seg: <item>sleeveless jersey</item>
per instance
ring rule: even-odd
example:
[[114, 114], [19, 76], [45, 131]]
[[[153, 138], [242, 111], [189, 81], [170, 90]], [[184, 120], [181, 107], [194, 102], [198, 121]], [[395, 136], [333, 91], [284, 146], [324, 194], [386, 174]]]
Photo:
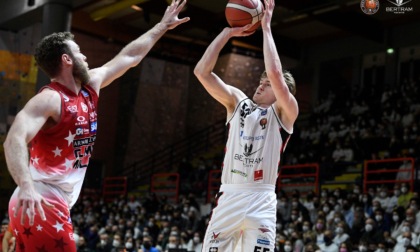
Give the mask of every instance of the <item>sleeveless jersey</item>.
[[238, 103], [232, 116], [227, 123], [229, 132], [225, 152], [224, 161], [222, 167], [222, 176], [221, 180], [222, 184], [240, 184], [253, 183], [270, 184], [275, 185], [278, 174], [278, 170], [281, 156], [286, 146], [292, 132], [287, 131], [280, 120], [274, 107], [263, 108], [258, 107], [251, 99], [247, 98]]
[[44, 183], [63, 197], [68, 204], [70, 209], [75, 203], [79, 196], [89, 161], [92, 152], [97, 130], [97, 110], [98, 94], [88, 85], [83, 86], [79, 94], [75, 94], [71, 91], [61, 84], [54, 82], [40, 89], [48, 88], [57, 91], [61, 98], [61, 116], [58, 124], [48, 129], [39, 131], [30, 144], [30, 158], [29, 167], [33, 180]]

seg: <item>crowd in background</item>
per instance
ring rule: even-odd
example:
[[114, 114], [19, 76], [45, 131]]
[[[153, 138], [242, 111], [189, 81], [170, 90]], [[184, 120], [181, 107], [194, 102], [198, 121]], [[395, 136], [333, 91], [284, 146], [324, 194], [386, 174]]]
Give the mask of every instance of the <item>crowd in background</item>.
[[[336, 189], [330, 191], [324, 188], [318, 193], [311, 191], [286, 193], [282, 191], [278, 192], [276, 251], [295, 252], [327, 251], [325, 252], [370, 251], [384, 252], [389, 251], [420, 251], [420, 217], [418, 192], [406, 183], [398, 183], [393, 188], [382, 186], [367, 188], [365, 193], [359, 184], [348, 190]], [[381, 95], [374, 96], [364, 95], [351, 101], [338, 94], [329, 93], [316, 106], [309, 120], [317, 123], [309, 123], [304, 126], [297, 124], [295, 134], [290, 142], [283, 163], [288, 164], [298, 164], [312, 162], [320, 163], [327, 170], [330, 163], [360, 161], [366, 159], [372, 159], [392, 157], [418, 157], [420, 138], [418, 127], [420, 116], [420, 90], [415, 81], [406, 81], [397, 89], [385, 89]], [[75, 205], [71, 212], [78, 251], [85, 252], [93, 251], [114, 252], [120, 251], [165, 252], [175, 248], [193, 252], [200, 252], [205, 229], [210, 217], [210, 212], [203, 213], [201, 204], [205, 196], [208, 170], [220, 168], [220, 156], [214, 159], [200, 159], [196, 168], [185, 159], [179, 167], [181, 178], [181, 194], [178, 202], [172, 203], [164, 196], [159, 196], [151, 193], [147, 197], [123, 196], [111, 202], [84, 197]], [[7, 225], [8, 215], [1, 224]]]
[[[289, 252], [334, 251], [338, 252], [357, 251], [375, 251], [379, 252], [394, 251], [418, 251], [420, 247], [420, 203], [417, 192], [411, 192], [408, 184], [396, 184], [391, 192], [385, 187], [370, 188], [364, 193], [358, 184], [349, 190], [335, 189], [331, 191], [323, 188], [318, 194], [312, 191], [302, 192], [295, 190], [288, 195], [282, 191], [278, 192], [276, 251]], [[111, 202], [84, 197], [71, 211], [75, 240], [79, 251], [84, 252], [95, 251], [114, 252], [118, 251], [167, 252], [174, 248], [183, 249], [178, 251], [200, 252], [205, 229], [210, 217], [209, 213], [203, 214], [194, 194], [181, 195], [178, 203], [170, 203], [165, 196], [159, 197], [152, 193], [146, 197], [123, 196]]]

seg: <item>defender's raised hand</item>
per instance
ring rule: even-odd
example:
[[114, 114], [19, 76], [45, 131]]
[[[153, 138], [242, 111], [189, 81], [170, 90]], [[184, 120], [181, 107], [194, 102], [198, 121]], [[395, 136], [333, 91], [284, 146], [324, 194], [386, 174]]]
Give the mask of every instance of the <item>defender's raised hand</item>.
[[187, 1], [185, 0], [172, 0], [172, 2], [167, 8], [161, 21], [161, 23], [166, 24], [168, 28], [168, 29], [172, 29], [179, 25], [180, 24], [184, 23], [190, 20], [190, 18], [189, 17], [185, 17], [181, 19], [178, 18], [178, 15], [181, 11], [185, 5]]

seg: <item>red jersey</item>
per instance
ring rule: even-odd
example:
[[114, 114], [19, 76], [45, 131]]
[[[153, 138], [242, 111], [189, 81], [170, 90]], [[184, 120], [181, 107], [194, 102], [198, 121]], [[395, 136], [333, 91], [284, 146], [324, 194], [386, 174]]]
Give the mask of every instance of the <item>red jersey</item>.
[[58, 124], [46, 130], [40, 130], [31, 142], [30, 149], [30, 160], [29, 165], [33, 180], [41, 182], [50, 186], [66, 200], [70, 209], [75, 203], [80, 193], [86, 171], [92, 152], [97, 130], [97, 110], [98, 94], [88, 85], [83, 86], [78, 95], [74, 93], [60, 83], [54, 82], [42, 88], [48, 88], [57, 91], [61, 98], [61, 117]]

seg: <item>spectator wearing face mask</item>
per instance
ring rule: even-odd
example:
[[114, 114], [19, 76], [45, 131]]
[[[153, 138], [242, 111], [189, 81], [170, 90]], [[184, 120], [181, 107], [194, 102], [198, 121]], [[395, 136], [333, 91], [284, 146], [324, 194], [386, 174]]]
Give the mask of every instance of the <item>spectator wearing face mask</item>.
[[408, 206], [409, 202], [413, 195], [413, 193], [409, 191], [408, 186], [406, 183], [402, 183], [401, 186], [401, 193], [398, 198], [398, 206], [400, 206], [404, 207], [404, 208]]
[[280, 196], [280, 197], [277, 204], [277, 210], [280, 215], [281, 219], [281, 222], [284, 222], [290, 219], [291, 212], [292, 207], [288, 200], [287, 196], [284, 194]]
[[101, 233], [99, 237], [99, 241], [96, 247], [96, 250], [94, 251], [101, 252], [109, 252], [112, 248], [112, 242], [109, 238], [109, 237], [108, 233]]
[[340, 242], [339, 248], [339, 252], [350, 252], [354, 251], [352, 249], [352, 244], [349, 242], [342, 242], [341, 244]]
[[405, 216], [404, 212], [404, 208], [400, 207], [398, 207], [392, 211], [391, 229], [390, 231], [391, 237], [395, 240], [398, 236], [402, 234], [402, 229], [404, 222]]
[[380, 242], [383, 242], [384, 238], [383, 237], [383, 233], [379, 230], [376, 228], [376, 224], [374, 220], [372, 218], [368, 218], [365, 222], [365, 226], [364, 230], [362, 234], [361, 240], [365, 241], [369, 244], [376, 244]]
[[135, 243], [132, 237], [126, 237], [125, 244], [124, 244], [126, 251], [127, 252], [137, 252], [136, 244]]
[[122, 241], [122, 240], [121, 236], [122, 237], [119, 233], [115, 233], [117, 234], [114, 234], [112, 243], [112, 247], [111, 252], [115, 252], [119, 251], [120, 247], [122, 247], [124, 245]]
[[388, 209], [388, 208], [390, 204], [390, 198], [388, 194], [387, 189], [386, 187], [381, 187], [380, 190], [379, 194], [372, 200], [377, 201], [378, 201], [383, 209]]
[[419, 233], [420, 231], [419, 222], [420, 220], [417, 219], [416, 212], [413, 208], [409, 207], [408, 207], [405, 212], [406, 217], [405, 220], [405, 221], [409, 223], [410, 227], [410, 229], [414, 232]]
[[283, 248], [285, 252], [292, 252], [293, 248], [293, 244], [291, 240], [286, 240], [284, 243]]
[[397, 238], [397, 243], [394, 248], [393, 252], [406, 252], [407, 247], [411, 246], [415, 246], [413, 239], [413, 238], [416, 239], [417, 237], [417, 236], [409, 231], [410, 232], [404, 232], [401, 236]]
[[338, 223], [337, 224], [335, 230], [335, 236], [333, 240], [333, 242], [339, 246], [341, 244], [346, 242], [349, 241], [350, 236], [348, 234], [348, 227], [346, 223], [347, 222], [341, 221]]
[[302, 234], [303, 242], [306, 244], [311, 243], [315, 243], [316, 241], [316, 233], [313, 229], [312, 225], [310, 221], [304, 221], [303, 225], [302, 226]]
[[389, 232], [391, 228], [390, 225], [390, 221], [388, 215], [386, 215], [384, 209], [380, 208], [379, 208], [374, 211], [374, 216], [376, 223], [377, 229], [382, 231], [383, 232]]
[[202, 238], [200, 232], [195, 232], [193, 236], [189, 241], [187, 246], [187, 250], [190, 252], [201, 252], [202, 250]]
[[364, 193], [361, 198], [361, 202], [360, 203], [362, 206], [364, 214], [366, 217], [370, 217], [371, 216], [373, 211], [372, 208], [372, 198], [370, 194]]
[[141, 248], [137, 251], [139, 252], [159, 252], [159, 250], [153, 246], [153, 240], [151, 236], [149, 234], [148, 236], [144, 236], [143, 239]]
[[330, 230], [326, 230], [325, 232], [324, 230], [324, 243], [320, 245], [319, 246], [321, 250], [321, 251], [326, 252], [337, 252], [339, 251], [339, 247], [333, 241], [333, 234]]
[[412, 230], [418, 234], [420, 234], [420, 218], [419, 203], [419, 199], [415, 197], [414, 197], [410, 199], [409, 208], [410, 209], [412, 210], [415, 221], [413, 225], [413, 229]]
[[169, 238], [168, 242], [166, 246], [165, 252], [171, 252], [168, 250], [173, 249], [179, 248], [179, 237], [175, 235], [170, 235]]
[[324, 232], [326, 229], [325, 220], [321, 218], [318, 218], [314, 228], [315, 228], [316, 236], [316, 244], [319, 246], [323, 244], [324, 244]]

